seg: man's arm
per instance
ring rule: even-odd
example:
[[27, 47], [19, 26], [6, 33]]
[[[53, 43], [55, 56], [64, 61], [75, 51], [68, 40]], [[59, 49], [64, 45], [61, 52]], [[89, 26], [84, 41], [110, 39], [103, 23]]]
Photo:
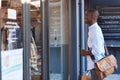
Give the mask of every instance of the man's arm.
[[91, 51], [89, 50], [87, 51], [82, 49], [81, 51], [81, 55], [86, 56], [87, 56], [89, 55], [93, 61], [95, 58]]

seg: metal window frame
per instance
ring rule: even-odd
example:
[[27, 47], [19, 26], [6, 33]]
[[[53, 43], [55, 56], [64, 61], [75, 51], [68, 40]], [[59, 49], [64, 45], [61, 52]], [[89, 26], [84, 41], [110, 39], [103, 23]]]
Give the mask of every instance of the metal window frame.
[[22, 19], [23, 23], [23, 80], [31, 80], [30, 69], [30, 4], [29, 3], [31, 2], [26, 2], [26, 0], [24, 4], [22, 4], [22, 8], [23, 20]]
[[77, 80], [78, 76], [77, 75], [77, 31], [76, 18], [76, 0], [71, 0], [70, 3], [70, 49], [69, 62], [69, 72], [70, 80]]
[[[80, 55], [79, 51], [81, 51], [78, 49], [83, 48], [85, 48], [84, 35], [85, 34], [84, 31], [84, 0], [71, 0], [70, 5], [71, 11], [70, 9], [71, 16], [70, 14], [71, 20], [70, 18], [71, 22], [71, 27], [70, 25], [71, 29], [71, 36], [70, 34], [71, 38], [70, 49], [69, 61], [70, 69], [69, 67], [70, 75], [70, 80], [78, 80], [80, 74], [82, 74], [85, 70], [85, 58], [81, 56]], [[81, 65], [82, 64], [84, 65]]]
[[[85, 41], [86, 35], [85, 33], [86, 27], [83, 26], [85, 26], [84, 23], [84, 8], [85, 10], [84, 5], [84, 0], [80, 0], [79, 5], [79, 10], [80, 20], [79, 18], [80, 22], [80, 27], [81, 25], [80, 30], [80, 34], [79, 32], [80, 36], [80, 49], [86, 49]], [[81, 76], [84, 72], [85, 74], [86, 68], [86, 63], [85, 65], [86, 61], [86, 60], [84, 56], [80, 56], [80, 62], [81, 60], [80, 67], [81, 71], [80, 69], [80, 74]]]
[[49, 17], [48, 13], [49, 15], [48, 6], [48, 0], [43, 0], [42, 2], [41, 0], [41, 5], [42, 19], [42, 80], [49, 80], [50, 79], [49, 76], [50, 78], [49, 73]]

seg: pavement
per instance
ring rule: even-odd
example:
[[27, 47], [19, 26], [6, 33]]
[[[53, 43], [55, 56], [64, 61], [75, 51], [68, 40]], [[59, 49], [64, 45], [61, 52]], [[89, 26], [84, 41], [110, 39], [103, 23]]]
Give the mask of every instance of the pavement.
[[109, 76], [104, 79], [105, 80], [120, 80], [120, 74], [113, 74]]

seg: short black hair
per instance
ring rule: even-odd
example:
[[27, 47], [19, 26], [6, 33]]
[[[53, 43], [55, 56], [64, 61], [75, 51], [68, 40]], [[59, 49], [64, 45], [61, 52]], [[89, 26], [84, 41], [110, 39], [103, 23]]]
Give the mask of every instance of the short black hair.
[[86, 11], [93, 14], [94, 16], [99, 17], [99, 11], [96, 9], [87, 9]]

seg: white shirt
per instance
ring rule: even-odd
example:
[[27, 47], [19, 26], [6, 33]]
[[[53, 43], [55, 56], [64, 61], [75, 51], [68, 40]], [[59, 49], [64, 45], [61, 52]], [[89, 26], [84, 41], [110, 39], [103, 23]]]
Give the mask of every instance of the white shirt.
[[[94, 25], [89, 26], [88, 39], [88, 46], [90, 49], [95, 58], [95, 62], [99, 60], [105, 56], [104, 43], [103, 33], [102, 33], [101, 29], [97, 23], [92, 24]], [[90, 57], [91, 56], [87, 56], [87, 69], [89, 70], [94, 68], [94, 63]]]

